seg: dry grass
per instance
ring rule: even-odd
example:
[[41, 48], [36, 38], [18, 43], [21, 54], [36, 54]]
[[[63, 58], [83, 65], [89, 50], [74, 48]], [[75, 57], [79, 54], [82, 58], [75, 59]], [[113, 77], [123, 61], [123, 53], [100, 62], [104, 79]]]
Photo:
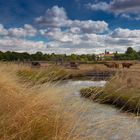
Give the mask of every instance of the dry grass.
[[105, 65], [101, 64], [80, 64], [79, 68], [77, 69], [66, 69], [67, 72], [74, 75], [88, 73], [88, 72], [97, 71], [108, 71], [111, 69], [108, 69]]
[[[120, 119], [112, 118], [104, 118], [103, 120], [97, 115], [96, 119], [96, 113], [89, 119], [94, 120], [91, 125], [92, 125], [93, 132], [90, 134], [84, 135], [84, 133], [88, 133], [88, 127], [85, 123], [89, 122], [90, 120], [85, 121], [84, 114], [88, 113], [89, 105], [86, 106], [86, 102], [79, 103], [76, 98], [73, 103], [73, 101], [69, 99], [65, 99], [64, 97], [68, 98], [64, 95], [68, 90], [54, 85], [57, 83], [51, 83], [47, 79], [47, 83], [43, 81], [44, 79], [41, 72], [45, 73], [48, 77], [53, 74], [47, 74], [53, 71], [31, 69], [24, 66], [23, 67], [11, 64], [0, 64], [0, 71], [1, 75], [0, 86], [0, 140], [88, 140], [109, 139], [110, 135], [116, 132], [117, 126], [116, 129], [111, 129], [108, 125], [114, 125], [118, 119], [118, 123]], [[132, 90], [139, 89], [138, 82], [139, 78], [136, 73], [136, 75], [133, 82], [130, 82], [125, 74], [123, 73], [120, 74], [125, 77], [122, 78], [118, 76], [112, 80], [112, 82], [108, 83], [106, 87], [106, 91], [110, 91], [114, 92], [114, 89], [121, 89], [116, 92], [122, 91], [121, 88], [123, 86], [123, 90], [128, 89], [128, 88]], [[32, 77], [30, 81], [34, 81], [34, 77], [36, 83], [31, 85], [33, 86], [29, 86], [30, 82], [29, 77]], [[23, 75], [21, 74], [19, 80], [19, 71], [22, 72], [26, 71]], [[132, 73], [127, 75], [131, 77], [130, 78], [134, 77]], [[36, 77], [41, 74], [41, 78], [35, 78]], [[96, 88], [97, 92], [102, 90]], [[32, 76], [32, 72], [37, 74]], [[129, 86], [133, 83], [133, 88]], [[123, 85], [122, 86], [122, 82], [126, 84]], [[103, 135], [100, 134], [104, 131]], [[109, 129], [106, 129], [107, 125]], [[85, 136], [81, 137], [81, 134]], [[29, 70], [29, 75], [27, 74]]]
[[121, 110], [125, 110], [129, 112], [133, 112], [139, 115], [140, 111], [140, 82], [139, 84], [140, 79], [140, 75], [139, 71], [125, 70], [121, 70], [123, 71], [118, 72], [115, 77], [114, 77], [109, 81], [107, 83], [104, 88], [90, 88], [82, 89], [81, 91], [81, 95], [85, 97], [90, 98], [95, 101], [97, 102], [111, 104], [115, 105], [115, 106], [120, 108]]
[[[125, 71], [132, 71], [136, 72], [135, 71], [139, 72], [140, 68], [140, 64], [137, 62], [138, 63], [134, 62], [129, 61], [134, 64], [130, 69], [123, 69], [122, 66], [122, 62], [120, 61], [114, 61], [114, 62], [119, 64], [119, 68], [109, 68], [103, 64], [81, 64], [78, 69], [67, 69], [63, 68], [66, 72], [74, 77], [79, 76], [83, 76], [81, 75], [87, 74], [93, 72], [121, 72], [122, 70]], [[109, 63], [111, 63], [110, 61]]]
[[40, 84], [30, 87], [25, 84], [27, 83], [21, 84], [19, 81], [16, 73], [19, 71], [19, 67], [15, 65], [11, 64], [0, 64], [0, 71], [1, 75], [0, 86], [0, 140], [64, 140], [75, 139], [71, 134], [75, 121], [75, 117], [68, 112], [64, 110], [61, 103], [64, 90], [60, 88], [56, 87], [50, 83], [44, 84]]
[[60, 81], [67, 78], [69, 75], [65, 70], [59, 67], [54, 66], [50, 66], [50, 67], [43, 69], [45, 68], [34, 68], [26, 67], [20, 68], [17, 72], [17, 76], [21, 78], [19, 79], [24, 82], [28, 82], [29, 84], [29, 82], [33, 84], [41, 84], [49, 82]]

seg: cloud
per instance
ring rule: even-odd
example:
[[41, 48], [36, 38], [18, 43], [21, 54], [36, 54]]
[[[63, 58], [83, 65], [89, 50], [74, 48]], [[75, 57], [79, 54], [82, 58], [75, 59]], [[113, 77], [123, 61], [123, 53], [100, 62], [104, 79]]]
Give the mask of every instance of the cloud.
[[35, 36], [37, 32], [37, 30], [32, 26], [28, 24], [25, 24], [23, 28], [19, 27], [21, 28], [10, 28], [8, 29], [4, 28], [4, 27], [1, 23], [0, 26], [0, 35], [3, 36], [19, 37], [24, 37]]
[[92, 3], [87, 4], [86, 6], [90, 9], [94, 11], [98, 11], [99, 10], [107, 12], [114, 13], [115, 15], [119, 15], [123, 17], [127, 17], [128, 18], [128, 16], [132, 18], [129, 18], [129, 19], [134, 18], [132, 19], [139, 20], [140, 8], [140, 1], [138, 0], [113, 0], [109, 3], [105, 2], [99, 2], [91, 4]]
[[31, 36], [35, 36], [37, 32], [37, 30], [35, 28], [28, 24], [25, 24], [23, 28], [12, 28], [8, 29], [9, 36], [23, 37]]
[[1, 23], [0, 25], [0, 50], [3, 51], [15, 51], [22, 52], [26, 51], [31, 53], [34, 52], [39, 51], [43, 51], [45, 50], [47, 46], [46, 42], [40, 41], [35, 41], [27, 39], [29, 37], [35, 37], [37, 34], [38, 32], [39, 31], [32, 26], [33, 25], [25, 24], [24, 27], [16, 28], [17, 27], [13, 28], [6, 29]]
[[36, 22], [42, 25], [46, 25], [48, 27], [62, 27], [66, 25], [67, 23], [67, 16], [64, 8], [63, 7], [53, 6], [52, 8], [47, 10], [44, 16], [39, 16], [41, 17], [36, 18]]
[[[69, 54], [73, 53], [82, 54], [90, 53], [90, 54], [103, 52], [106, 49], [113, 52], [117, 51], [120, 52], [125, 52], [126, 48], [131, 46], [135, 49], [140, 50], [140, 30], [134, 30], [119, 28], [115, 29], [111, 31], [108, 29], [108, 25], [105, 21], [81, 20], [73, 20], [69, 19], [65, 10], [63, 7], [54, 6], [46, 11], [45, 15], [37, 18], [36, 19], [37, 24], [35, 29], [32, 25], [26, 24], [22, 27], [17, 28], [15, 27], [7, 29], [0, 23], [0, 47], [1, 51], [17, 51], [22, 52], [26, 51], [32, 53], [39, 51], [46, 53], [54, 53], [65, 54], [63, 53]], [[103, 9], [105, 10], [109, 9], [107, 4], [101, 4], [107, 7]], [[127, 15], [129, 13], [123, 13], [122, 15], [128, 18]], [[43, 36], [43, 41], [34, 41], [36, 40], [41, 39]], [[100, 9], [98, 5], [96, 5], [96, 9]], [[31, 40], [33, 36], [34, 40]]]
[[[109, 51], [116, 52], [114, 51], [123, 52], [127, 49], [126, 48], [130, 46], [138, 50], [140, 49], [139, 31], [135, 30], [131, 30], [119, 28], [107, 34], [102, 35], [94, 34], [72, 34], [70, 31], [64, 32], [63, 31], [58, 29], [53, 32], [51, 32], [47, 33], [47, 37], [49, 33], [50, 35], [50, 39], [48, 42], [42, 41], [36, 41], [20, 38], [5, 36], [0, 38], [0, 47], [1, 51], [9, 51], [7, 50], [14, 51], [22, 52], [26, 51], [30, 53], [35, 53], [33, 52], [41, 51], [45, 53], [53, 53], [64, 54], [64, 53], [68, 54], [75, 53], [80, 54], [84, 54], [88, 53], [91, 54], [96, 53], [100, 53], [104, 51], [106, 49]], [[136, 36], [136, 32], [138, 32], [137, 34]]]
[[119, 13], [134, 13], [139, 14], [140, 12], [140, 1], [138, 0], [113, 0], [110, 4], [110, 9], [113, 11], [114, 10]]
[[140, 30], [134, 30], [126, 29], [118, 28], [114, 30], [111, 34], [112, 37], [115, 38], [140, 38]]
[[[133, 30], [118, 28], [112, 31], [108, 31], [108, 24], [104, 21], [96, 21], [88, 20], [84, 21], [76, 20], [70, 20], [67, 16], [65, 9], [61, 7], [55, 6], [48, 10], [47, 10], [45, 15], [38, 18], [36, 20], [39, 25], [42, 25], [40, 30], [39, 31], [42, 36], [47, 38], [49, 40], [47, 43], [47, 52], [64, 53], [70, 54], [71, 53], [97, 53], [102, 52], [106, 49], [113, 52], [117, 50], [121, 52], [126, 50], [126, 48], [130, 46], [137, 49], [139, 48], [137, 47], [140, 42], [139, 38], [138, 40], [139, 34], [139, 30]], [[108, 5], [104, 3], [102, 5], [106, 11], [109, 7], [109, 5]], [[98, 5], [94, 6], [98, 9]], [[107, 31], [109, 32], [104, 32]], [[99, 34], [102, 33], [104, 34]]]
[[2, 37], [4, 38], [0, 38], [0, 47], [1, 51], [10, 51], [8, 50], [12, 51], [25, 52], [25, 51], [31, 53], [33, 53], [37, 51], [44, 51], [46, 48], [47, 44], [45, 42], [41, 41], [35, 41], [37, 42], [30, 40], [23, 39], [8, 37]]
[[114, 52], [117, 50], [118, 52], [122, 52], [126, 50], [127, 47], [132, 47], [135, 49], [139, 50], [140, 48], [137, 47], [140, 42], [139, 38], [140, 36], [140, 31], [138, 30], [132, 30], [126, 29], [118, 28], [106, 34], [101, 35], [99, 34], [87, 34], [89, 33], [83, 34], [76, 34], [72, 32], [69, 30], [65, 31], [65, 32], [59, 29], [56, 29], [52, 31], [46, 31], [46, 34], [47, 38], [50, 38], [50, 41], [46, 44], [48, 45], [48, 49], [47, 50], [58, 53], [66, 52], [68, 54], [75, 52], [76, 53], [97, 53], [102, 52], [106, 49], [110, 51]]
[[67, 29], [72, 28], [79, 28], [80, 30], [80, 32], [87, 33], [102, 33], [108, 30], [108, 24], [104, 21], [99, 21], [87, 20], [83, 21], [77, 20], [72, 20], [67, 17], [67, 14], [64, 8], [63, 7], [53, 6], [52, 8], [47, 10], [44, 16], [39, 16], [41, 17], [36, 18], [36, 22], [43, 26], [47, 27], [48, 28], [63, 28]]
[[2, 24], [0, 24], [0, 34], [1, 36], [6, 35], [8, 35], [8, 31], [6, 30]]
[[101, 2], [93, 4], [90, 3], [86, 4], [87, 8], [91, 9], [95, 11], [101, 10], [104, 11], [108, 11], [110, 8], [110, 4], [109, 4], [105, 2]]

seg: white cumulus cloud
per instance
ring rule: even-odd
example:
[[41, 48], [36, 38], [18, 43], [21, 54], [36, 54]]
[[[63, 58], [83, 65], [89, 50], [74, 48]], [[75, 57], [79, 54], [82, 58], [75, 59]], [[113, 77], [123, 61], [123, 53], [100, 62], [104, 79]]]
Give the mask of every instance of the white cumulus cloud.
[[24, 27], [16, 28], [18, 27], [6, 29], [1, 23], [0, 25], [0, 35], [3, 36], [19, 37], [20, 37], [35, 36], [37, 32], [37, 30], [32, 26], [28, 24], [25, 24]]
[[83, 21], [77, 20], [72, 20], [67, 17], [67, 14], [64, 8], [63, 7], [53, 6], [52, 8], [47, 10], [44, 16], [39, 16], [41, 17], [36, 18], [36, 22], [43, 26], [46, 26], [48, 28], [79, 28], [81, 32], [86, 33], [102, 33], [108, 30], [108, 24], [104, 21], [99, 21], [87, 20]]

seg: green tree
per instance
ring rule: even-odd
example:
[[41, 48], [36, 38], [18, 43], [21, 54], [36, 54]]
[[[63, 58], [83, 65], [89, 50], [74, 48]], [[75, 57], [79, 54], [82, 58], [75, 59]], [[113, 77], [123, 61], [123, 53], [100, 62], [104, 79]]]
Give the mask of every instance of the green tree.
[[137, 53], [132, 47], [128, 47], [126, 53], [125, 53], [128, 60], [133, 60], [137, 59]]
[[126, 53], [128, 55], [137, 53], [136, 52], [132, 47], [128, 47]]

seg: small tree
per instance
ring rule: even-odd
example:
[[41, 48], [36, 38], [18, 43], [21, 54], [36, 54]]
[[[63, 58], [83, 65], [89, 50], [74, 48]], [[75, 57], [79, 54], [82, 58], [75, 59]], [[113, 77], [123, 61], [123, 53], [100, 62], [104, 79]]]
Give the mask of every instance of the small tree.
[[132, 47], [128, 47], [126, 53], [127, 55], [131, 54], [135, 54], [136, 52]]
[[128, 60], [133, 60], [137, 59], [137, 53], [132, 47], [128, 47], [126, 53], [125, 53]]

